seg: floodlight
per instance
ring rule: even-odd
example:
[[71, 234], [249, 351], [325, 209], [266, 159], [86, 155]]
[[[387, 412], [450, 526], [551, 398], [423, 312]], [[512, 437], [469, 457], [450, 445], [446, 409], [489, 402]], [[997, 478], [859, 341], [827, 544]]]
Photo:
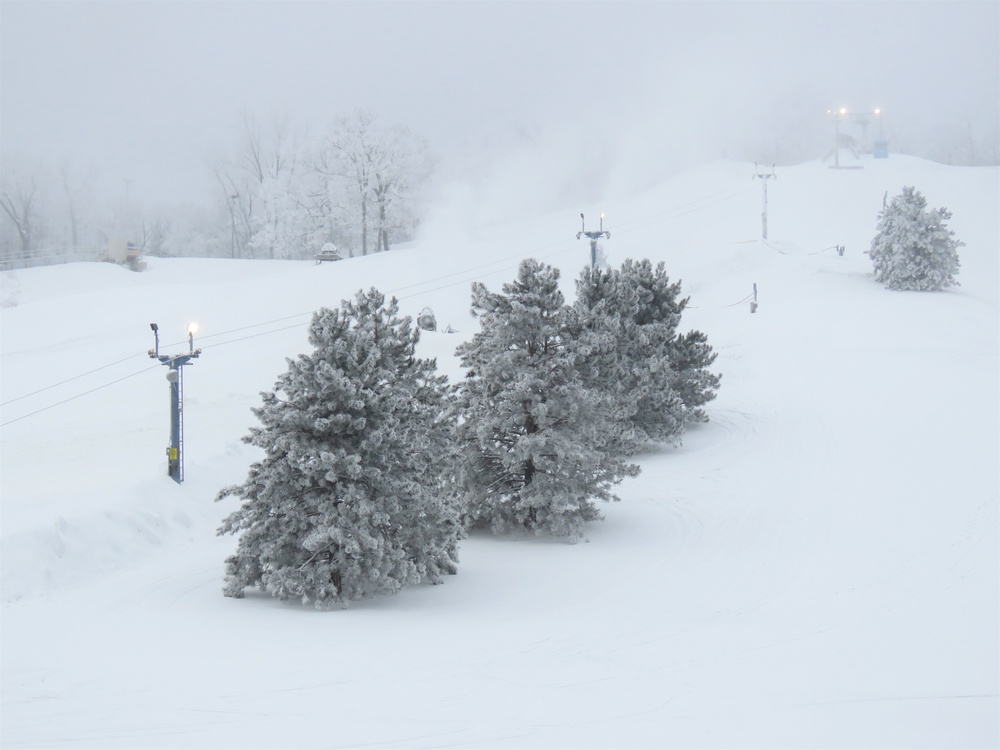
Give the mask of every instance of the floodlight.
[[198, 323], [190, 322], [187, 327], [187, 334], [192, 335], [198, 331]]
[[149, 324], [151, 329], [154, 333], [158, 331], [158, 327], [157, 323], [151, 323]]

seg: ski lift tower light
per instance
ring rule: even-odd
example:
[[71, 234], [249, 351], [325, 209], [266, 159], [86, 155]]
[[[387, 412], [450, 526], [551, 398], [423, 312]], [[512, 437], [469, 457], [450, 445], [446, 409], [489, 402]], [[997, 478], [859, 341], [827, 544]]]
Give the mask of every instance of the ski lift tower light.
[[194, 349], [193, 338], [198, 326], [191, 322], [187, 327], [189, 346], [189, 352], [181, 355], [160, 355], [159, 350], [158, 324], [150, 322], [150, 327], [154, 334], [154, 348], [148, 351], [148, 355], [168, 367], [166, 376], [170, 390], [170, 443], [166, 451], [168, 459], [168, 475], [179, 484], [183, 482], [184, 474], [183, 465], [183, 366], [201, 355], [201, 349]]
[[581, 239], [584, 235], [590, 240], [591, 254], [591, 268], [596, 267], [597, 255], [597, 240], [603, 237], [610, 239], [610, 232], [603, 229], [604, 212], [600, 213], [600, 229], [597, 231], [586, 231], [585, 226], [584, 213], [580, 213], [582, 226], [581, 232], [577, 232], [577, 239]]

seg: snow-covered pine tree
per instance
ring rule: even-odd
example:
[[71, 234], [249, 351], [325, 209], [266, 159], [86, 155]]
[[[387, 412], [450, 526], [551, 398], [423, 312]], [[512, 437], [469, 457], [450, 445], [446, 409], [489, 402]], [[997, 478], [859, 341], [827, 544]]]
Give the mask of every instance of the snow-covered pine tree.
[[[665, 341], [668, 345], [668, 355], [673, 376], [670, 384], [683, 405], [685, 421], [707, 421], [707, 416], [701, 406], [715, 398], [721, 377], [707, 370], [717, 357], [703, 332], [694, 329], [683, 335], [677, 332], [684, 311], [689, 301], [688, 297], [681, 298], [681, 281], [671, 283], [662, 261], [654, 268], [648, 258], [638, 262], [626, 260], [621, 269], [623, 285], [638, 294], [639, 306], [633, 321], [639, 329], [645, 331], [647, 341]], [[655, 429], [649, 432], [654, 439], [661, 440]], [[641, 357], [641, 349], [633, 347], [635, 353]], [[665, 425], [669, 430], [670, 420]]]
[[221, 490], [217, 498], [240, 496], [243, 506], [226, 518], [218, 534], [240, 534], [237, 552], [227, 559], [226, 596], [241, 597], [246, 587], [256, 587], [282, 599], [297, 598], [321, 608], [381, 593], [394, 593], [404, 586], [456, 572], [457, 544], [463, 530], [453, 480], [455, 467], [454, 411], [445, 377], [436, 375], [436, 362], [414, 356], [419, 334], [408, 317], [399, 318], [397, 303], [373, 289], [336, 308], [315, 312], [308, 333], [314, 352], [288, 361], [288, 370], [279, 377], [273, 390], [262, 394], [263, 404], [253, 411], [262, 426], [252, 428], [243, 441], [265, 450], [263, 459], [253, 464], [244, 483]]
[[685, 334], [676, 333], [689, 298], [680, 298], [681, 282], [671, 283], [661, 262], [654, 268], [649, 260], [635, 261], [627, 258], [621, 268], [604, 271], [585, 268], [577, 282], [576, 308], [586, 329], [601, 335], [602, 344], [582, 353], [577, 363], [588, 376], [589, 386], [628, 394], [636, 402], [629, 428], [623, 430], [621, 448], [628, 454], [634, 453], [649, 441], [667, 443], [678, 442], [687, 422], [707, 420], [702, 406], [714, 397], [721, 378], [707, 370], [716, 357], [704, 333], [695, 330]]
[[876, 235], [872, 240], [870, 252], [876, 279], [892, 290], [939, 290], [959, 283], [955, 280], [960, 264], [957, 250], [965, 244], [955, 239], [954, 232], [947, 228], [945, 222], [952, 216], [946, 208], [927, 210], [927, 199], [913, 187], [905, 186], [901, 194], [892, 198], [891, 202], [879, 215]]
[[637, 380], [649, 377], [644, 373], [639, 372], [623, 357], [622, 332], [625, 326], [623, 314], [613, 300], [619, 297], [620, 274], [616, 271], [587, 267], [577, 281], [577, 298], [572, 308], [574, 332], [572, 344], [574, 352], [574, 363], [581, 381], [593, 398], [604, 399], [606, 417], [601, 434], [604, 450], [624, 456], [634, 455], [649, 439], [645, 431], [636, 425], [638, 411], [643, 389], [637, 387]]
[[707, 368], [715, 361], [717, 355], [708, 343], [706, 334], [698, 330], [692, 330], [687, 333], [677, 335], [671, 343], [670, 354], [671, 365], [675, 374], [673, 386], [684, 405], [688, 422], [708, 422], [708, 417], [702, 406], [716, 397], [721, 377]]
[[580, 539], [585, 523], [601, 517], [594, 500], [617, 500], [610, 489], [626, 475], [636, 475], [639, 470], [604, 449], [605, 402], [585, 388], [574, 362], [572, 313], [558, 287], [559, 270], [530, 258], [521, 263], [516, 280], [503, 286], [503, 293], [491, 293], [480, 282], [472, 285], [472, 312], [480, 319], [480, 331], [456, 350], [468, 374], [458, 389], [461, 420], [458, 433], [465, 452], [461, 480], [467, 501], [467, 522], [472, 526], [489, 526], [496, 532], [518, 529]]

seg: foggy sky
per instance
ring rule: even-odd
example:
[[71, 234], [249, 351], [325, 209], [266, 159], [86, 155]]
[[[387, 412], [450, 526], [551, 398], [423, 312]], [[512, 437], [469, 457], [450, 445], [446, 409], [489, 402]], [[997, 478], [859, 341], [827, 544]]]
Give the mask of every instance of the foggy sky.
[[37, 160], [98, 168], [107, 189], [128, 189], [145, 200], [206, 196], [213, 188], [207, 162], [234, 147], [243, 111], [263, 119], [280, 116], [317, 134], [335, 116], [363, 106], [426, 137], [447, 173], [484, 173], [504, 166], [506, 148], [517, 150], [511, 162], [527, 170], [541, 158], [544, 169], [607, 181], [650, 178], [653, 172], [728, 155], [762, 160], [804, 150], [814, 159], [833, 134], [825, 110], [842, 105], [856, 111], [885, 110], [883, 126], [892, 146], [920, 148], [969, 128], [988, 134], [1000, 119], [1000, 2], [944, 2], [529, 2], [525, 1], [409, 2], [165, 2], [61, 2], [4, 0], [0, 7], [0, 153], [3, 169]]

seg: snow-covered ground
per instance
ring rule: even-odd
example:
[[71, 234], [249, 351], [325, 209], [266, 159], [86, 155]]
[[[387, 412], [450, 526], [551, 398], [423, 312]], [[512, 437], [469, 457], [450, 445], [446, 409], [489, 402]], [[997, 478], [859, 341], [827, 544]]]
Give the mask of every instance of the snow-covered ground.
[[[645, 193], [488, 227], [463, 227], [448, 214], [429, 221], [424, 238], [391, 253], [334, 263], [151, 259], [145, 274], [94, 263], [2, 274], [2, 743], [4, 748], [675, 747], [998, 747], [998, 726], [998, 455], [998, 182], [997, 168], [955, 168], [895, 155], [838, 172], [819, 162], [784, 169], [768, 184], [770, 241], [760, 241], [760, 197], [753, 165], [719, 162], [676, 177]], [[212, 502], [219, 488], [241, 480], [256, 452], [239, 441], [254, 421], [250, 411], [291, 357], [305, 350], [308, 313], [371, 286], [395, 295], [412, 316], [428, 306], [458, 333], [426, 333], [420, 347], [454, 379], [462, 376], [452, 351], [477, 325], [468, 312], [471, 280], [499, 289], [526, 255], [560, 266], [568, 296], [590, 249], [575, 238], [580, 212], [607, 211], [608, 259], [661, 259], [692, 300], [681, 329], [701, 328], [716, 349], [723, 383], [707, 424], [690, 430], [682, 447], [651, 452], [583, 544], [474, 535], [462, 543], [460, 573], [446, 582], [324, 613], [254, 594], [237, 601], [220, 595], [223, 560], [237, 543], [214, 532], [236, 501]], [[871, 279], [867, 249], [885, 192], [893, 195], [914, 184], [933, 207], [946, 206], [961, 240], [961, 286], [941, 293], [890, 293]], [[164, 368], [146, 355], [156, 321], [165, 353], [186, 350], [185, 325], [194, 319], [203, 355], [185, 370], [186, 482], [178, 487], [166, 475], [168, 392]], [[758, 285], [757, 313], [744, 300]]]

